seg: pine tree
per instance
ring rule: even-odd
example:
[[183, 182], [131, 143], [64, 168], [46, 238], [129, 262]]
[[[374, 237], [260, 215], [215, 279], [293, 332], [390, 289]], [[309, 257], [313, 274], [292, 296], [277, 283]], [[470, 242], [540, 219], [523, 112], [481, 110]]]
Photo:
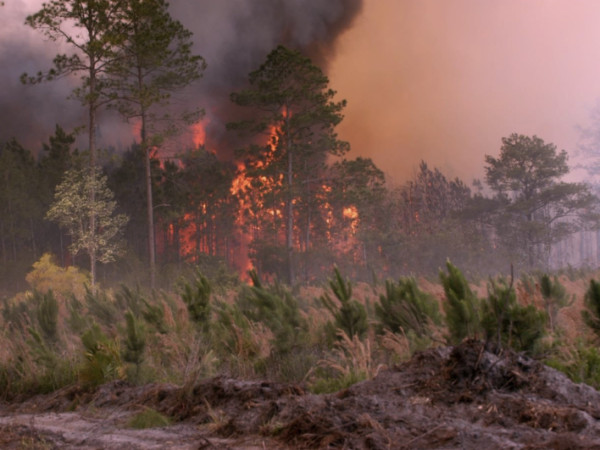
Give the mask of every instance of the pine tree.
[[[327, 154], [342, 155], [349, 150], [349, 144], [338, 139], [334, 129], [341, 121], [346, 101], [334, 102], [335, 91], [328, 87], [329, 81], [320, 68], [314, 65], [311, 60], [298, 52], [280, 45], [271, 52], [264, 63], [249, 75], [250, 89], [232, 93], [231, 98], [235, 104], [250, 109], [250, 119], [228, 125], [228, 128], [253, 135], [272, 137], [267, 145], [254, 145], [242, 152], [248, 170], [253, 179], [253, 193], [259, 193], [258, 204], [268, 198], [274, 209], [283, 211], [285, 239], [287, 282], [292, 285], [296, 277], [293, 258], [294, 248], [295, 204], [301, 199], [307, 185], [323, 167]], [[275, 130], [273, 137], [268, 135]]]

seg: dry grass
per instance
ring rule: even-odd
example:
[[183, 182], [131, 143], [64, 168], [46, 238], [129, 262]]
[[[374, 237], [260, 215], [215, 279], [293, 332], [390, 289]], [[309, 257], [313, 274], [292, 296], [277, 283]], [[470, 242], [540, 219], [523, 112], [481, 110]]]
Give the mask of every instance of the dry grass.
[[337, 342], [330, 358], [323, 359], [318, 362], [319, 366], [328, 369], [332, 369], [344, 377], [353, 374], [361, 374], [367, 379], [372, 379], [386, 366], [374, 360], [372, 349], [372, 338], [369, 337], [362, 342], [356, 335], [351, 338], [342, 330], [338, 330], [337, 334], [339, 341]]

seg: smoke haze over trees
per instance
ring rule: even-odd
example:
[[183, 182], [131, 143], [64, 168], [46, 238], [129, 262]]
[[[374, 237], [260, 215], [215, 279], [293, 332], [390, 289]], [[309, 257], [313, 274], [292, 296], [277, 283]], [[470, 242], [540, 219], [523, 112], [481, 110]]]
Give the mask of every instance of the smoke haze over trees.
[[[435, 273], [449, 258], [460, 267], [482, 275], [504, 270], [513, 262], [530, 267], [548, 267], [557, 241], [582, 228], [595, 229], [597, 201], [583, 184], [568, 183], [562, 178], [570, 174], [565, 153], [559, 153], [558, 172], [550, 177], [552, 189], [541, 190], [517, 206], [517, 195], [508, 198], [491, 176], [479, 192], [471, 190], [469, 181], [423, 157], [412, 168], [412, 176], [386, 180], [394, 166], [377, 164], [378, 148], [364, 143], [342, 157], [333, 135], [323, 141], [322, 155], [339, 153], [337, 159], [317, 157], [318, 171], [310, 160], [300, 158], [296, 180], [287, 187], [287, 201], [281, 202], [286, 171], [267, 173], [269, 148], [286, 134], [279, 120], [262, 129], [263, 136], [242, 136], [226, 131], [225, 123], [242, 120], [245, 114], [230, 99], [231, 93], [248, 92], [248, 76], [263, 65], [274, 48], [290, 49], [309, 58], [324, 74], [338, 70], [344, 40], [359, 23], [367, 4], [360, 1], [319, 1], [207, 2], [201, 6], [179, 0], [172, 3], [171, 13], [193, 31], [194, 48], [208, 63], [204, 78], [171, 98], [174, 110], [205, 108], [206, 118], [199, 124], [186, 129], [188, 133], [153, 148], [148, 172], [155, 195], [154, 203], [157, 261], [163, 282], [189, 264], [244, 273], [253, 266], [264, 276], [290, 280], [290, 260], [295, 261], [294, 273], [299, 281], [321, 280], [333, 264], [359, 278]], [[0, 170], [4, 184], [0, 192], [0, 257], [3, 279], [15, 280], [46, 251], [59, 256], [62, 263], [87, 267], [85, 262], [70, 255], [68, 235], [42, 219], [49, 206], [49, 195], [61, 181], [60, 171], [70, 168], [70, 162], [86, 144], [70, 135], [73, 129], [85, 122], [84, 110], [65, 97], [80, 80], [65, 78], [51, 85], [24, 87], [17, 84], [0, 94], [4, 124], [0, 131]], [[144, 267], [148, 257], [148, 232], [141, 219], [149, 212], [144, 200], [144, 163], [137, 140], [140, 131], [103, 109], [99, 111], [100, 126], [95, 131], [103, 151], [100, 160], [121, 212], [131, 218], [124, 235], [128, 245], [125, 260], [103, 267], [100, 280], [111, 281], [128, 272], [146, 282], [141, 272], [123, 269]], [[49, 56], [66, 50], [62, 46], [31, 37], [22, 22], [2, 45], [4, 55], [14, 55], [13, 63], [1, 75], [10, 77], [49, 66]], [[526, 203], [538, 201], [552, 227], [535, 231], [548, 239], [522, 239], [518, 246], [505, 230], [514, 228], [516, 217], [535, 215]], [[494, 142], [469, 163], [482, 173], [498, 151], [515, 128], [494, 137]], [[565, 207], [559, 194], [577, 191], [588, 202], [577, 206], [577, 216], [565, 220], [559, 210]], [[26, 10], [36, 2], [16, 2], [1, 11], [14, 18], [16, 4]], [[400, 117], [393, 116], [377, 125], [383, 135]], [[331, 78], [331, 87], [338, 91], [335, 102], [348, 96]], [[317, 143], [305, 134], [301, 144], [314, 151]], [[253, 161], [239, 157], [241, 148], [251, 149]], [[331, 124], [343, 127], [347, 118], [339, 115]], [[521, 228], [539, 224], [530, 220], [520, 221]], [[373, 99], [384, 105], [386, 98], [374, 95], [380, 90], [375, 89]], [[536, 139], [534, 134], [514, 134], [525, 139]], [[358, 74], [367, 67], [358, 65], [352, 69]], [[542, 162], [532, 157], [532, 166]], [[283, 70], [280, 78], [291, 77]], [[243, 198], [246, 191], [255, 198]], [[49, 142], [45, 152], [41, 142]]]

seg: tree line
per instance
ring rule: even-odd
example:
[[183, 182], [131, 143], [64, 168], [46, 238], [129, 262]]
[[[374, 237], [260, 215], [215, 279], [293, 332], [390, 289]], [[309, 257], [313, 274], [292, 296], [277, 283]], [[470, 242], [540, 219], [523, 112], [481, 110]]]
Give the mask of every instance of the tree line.
[[[189, 263], [246, 271], [251, 265], [262, 275], [284, 280], [290, 284], [318, 279], [334, 264], [361, 278], [412, 273], [435, 273], [448, 257], [463, 268], [484, 274], [504, 270], [512, 263], [521, 268], [547, 267], [551, 246], [580, 229], [598, 227], [597, 199], [585, 184], [562, 181], [569, 170], [566, 153], [539, 138], [516, 134], [503, 138], [499, 156], [485, 155], [485, 183], [475, 183], [475, 192], [460, 179], [450, 179], [423, 161], [414, 177], [399, 187], [388, 186], [383, 171], [367, 158], [346, 159], [350, 144], [339, 139], [334, 129], [343, 119], [344, 100], [339, 100], [322, 70], [298, 51], [278, 45], [261, 66], [249, 74], [247, 87], [231, 94], [231, 101], [239, 107], [241, 119], [226, 126], [241, 142], [234, 161], [225, 161], [204, 147], [182, 149], [174, 159], [160, 159], [160, 147], [165, 140], [201, 116], [202, 111], [176, 111], [169, 102], [172, 93], [198, 80], [207, 66], [201, 56], [192, 54], [192, 34], [170, 16], [164, 0], [51, 1], [25, 22], [53, 39], [63, 39], [72, 47], [73, 55], [57, 55], [50, 71], [21, 76], [25, 83], [36, 83], [75, 73], [83, 77], [72, 94], [88, 109], [88, 149], [74, 150], [75, 134], [58, 126], [36, 157], [14, 139], [0, 146], [0, 258], [2, 279], [15, 279], [46, 251], [56, 255], [62, 265], [75, 264], [90, 269], [92, 286], [96, 277], [96, 262], [115, 263], [102, 273], [123, 274], [123, 267], [134, 267], [148, 274], [142, 279], [155, 287], [157, 270]], [[94, 134], [97, 112], [104, 107], [117, 109], [126, 120], [137, 119], [141, 125], [137, 144], [117, 155], [98, 155]]]

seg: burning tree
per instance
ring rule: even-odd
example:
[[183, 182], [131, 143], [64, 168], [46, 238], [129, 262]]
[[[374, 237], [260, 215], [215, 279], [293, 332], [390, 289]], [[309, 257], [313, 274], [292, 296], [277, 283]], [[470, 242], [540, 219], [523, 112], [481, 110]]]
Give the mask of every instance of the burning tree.
[[329, 80], [317, 66], [297, 51], [279, 46], [268, 55], [265, 63], [249, 75], [250, 88], [231, 94], [234, 104], [252, 109], [251, 119], [229, 124], [229, 128], [256, 136], [271, 135], [268, 145], [252, 145], [241, 152], [247, 172], [252, 177], [251, 186], [255, 191], [255, 199], [262, 205], [271, 204], [273, 224], [280, 217], [284, 220], [287, 275], [287, 281], [293, 285], [295, 274], [293, 259], [294, 245], [295, 205], [303, 200], [305, 195], [315, 195], [307, 186], [319, 182], [319, 174], [325, 166], [327, 154], [341, 155], [349, 150], [349, 144], [338, 139], [334, 130], [343, 118], [341, 112], [346, 105], [345, 101], [334, 102], [335, 91], [328, 88]]

